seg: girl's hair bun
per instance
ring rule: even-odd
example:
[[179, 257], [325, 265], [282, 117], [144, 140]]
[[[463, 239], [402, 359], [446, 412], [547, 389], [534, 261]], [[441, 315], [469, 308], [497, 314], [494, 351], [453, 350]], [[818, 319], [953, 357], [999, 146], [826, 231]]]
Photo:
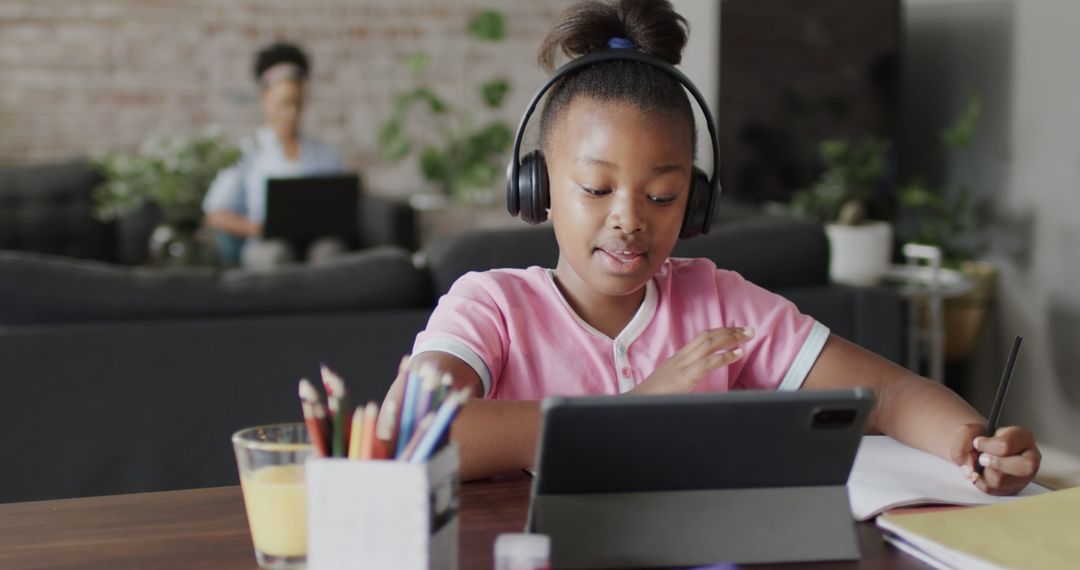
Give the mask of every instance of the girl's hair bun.
[[606, 49], [611, 38], [623, 38], [630, 41], [636, 50], [653, 55], [673, 65], [677, 65], [681, 60], [682, 49], [686, 46], [689, 26], [684, 17], [676, 13], [669, 0], [615, 0], [608, 2], [597, 0], [582, 0], [567, 9], [559, 16], [540, 46], [538, 60], [541, 66], [551, 72], [555, 67], [556, 50], [561, 50], [566, 56], [573, 58]]

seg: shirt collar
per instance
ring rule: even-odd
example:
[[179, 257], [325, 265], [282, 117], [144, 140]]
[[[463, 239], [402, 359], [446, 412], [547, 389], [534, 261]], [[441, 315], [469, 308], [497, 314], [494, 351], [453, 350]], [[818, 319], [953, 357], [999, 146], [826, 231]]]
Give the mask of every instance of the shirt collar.
[[630, 321], [614, 339], [599, 331], [580, 317], [568, 302], [555, 282], [553, 269], [546, 269], [547, 278], [556, 296], [568, 312], [578, 323], [584, 329], [592, 334], [605, 340], [619, 343], [628, 346], [641, 335], [654, 316], [658, 305], [658, 295], [654, 279], [650, 279], [645, 286], [645, 296], [640, 306]]
[[[256, 138], [259, 148], [272, 151], [281, 161], [291, 162], [285, 155], [284, 149], [276, 135], [270, 127], [265, 125], [258, 128], [256, 132]], [[300, 156], [297, 161], [303, 158], [308, 151], [308, 141], [301, 135], [299, 138]]]

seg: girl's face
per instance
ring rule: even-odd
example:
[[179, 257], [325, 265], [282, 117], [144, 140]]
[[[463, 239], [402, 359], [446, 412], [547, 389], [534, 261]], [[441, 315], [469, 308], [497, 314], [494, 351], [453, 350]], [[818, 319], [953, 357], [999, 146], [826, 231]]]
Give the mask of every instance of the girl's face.
[[260, 97], [260, 105], [268, 124], [280, 138], [294, 138], [298, 134], [300, 121], [304, 100], [304, 88], [302, 82], [291, 80], [279, 80], [264, 88]]
[[597, 295], [617, 297], [638, 294], [667, 258], [677, 241], [687, 201], [692, 169], [692, 129], [688, 121], [676, 114], [644, 111], [629, 102], [602, 101], [581, 97], [574, 99], [553, 126], [545, 150], [551, 198], [550, 214], [561, 252], [556, 271], [560, 284], [579, 300], [598, 299]]

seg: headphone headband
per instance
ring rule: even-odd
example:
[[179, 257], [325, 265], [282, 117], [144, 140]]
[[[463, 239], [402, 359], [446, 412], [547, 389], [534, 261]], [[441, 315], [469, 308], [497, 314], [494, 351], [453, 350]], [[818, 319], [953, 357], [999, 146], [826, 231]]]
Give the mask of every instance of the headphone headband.
[[[521, 119], [515, 135], [510, 164], [508, 170], [508, 183], [516, 196], [518, 189], [518, 179], [521, 164], [520, 149], [528, 121], [546, 92], [558, 81], [574, 71], [603, 61], [618, 60], [641, 62], [663, 71], [678, 81], [694, 98], [703, 114], [710, 137], [713, 161], [712, 172], [709, 178], [710, 191], [707, 212], [713, 212], [718, 193], [719, 151], [719, 144], [715, 124], [710, 110], [704, 98], [691, 80], [681, 71], [669, 63], [654, 56], [632, 49], [615, 48], [595, 52], [573, 59], [559, 68], [534, 95]], [[708, 232], [708, 222], [703, 230]]]

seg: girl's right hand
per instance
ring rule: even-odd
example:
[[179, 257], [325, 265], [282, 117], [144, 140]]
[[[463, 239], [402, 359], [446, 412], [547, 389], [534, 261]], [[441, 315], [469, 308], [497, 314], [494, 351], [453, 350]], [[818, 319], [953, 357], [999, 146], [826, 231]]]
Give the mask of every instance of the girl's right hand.
[[701, 333], [659, 367], [647, 378], [628, 393], [635, 394], [660, 394], [687, 393], [693, 390], [698, 383], [708, 372], [727, 365], [740, 359], [745, 354], [741, 346], [754, 337], [753, 327], [712, 328]]

